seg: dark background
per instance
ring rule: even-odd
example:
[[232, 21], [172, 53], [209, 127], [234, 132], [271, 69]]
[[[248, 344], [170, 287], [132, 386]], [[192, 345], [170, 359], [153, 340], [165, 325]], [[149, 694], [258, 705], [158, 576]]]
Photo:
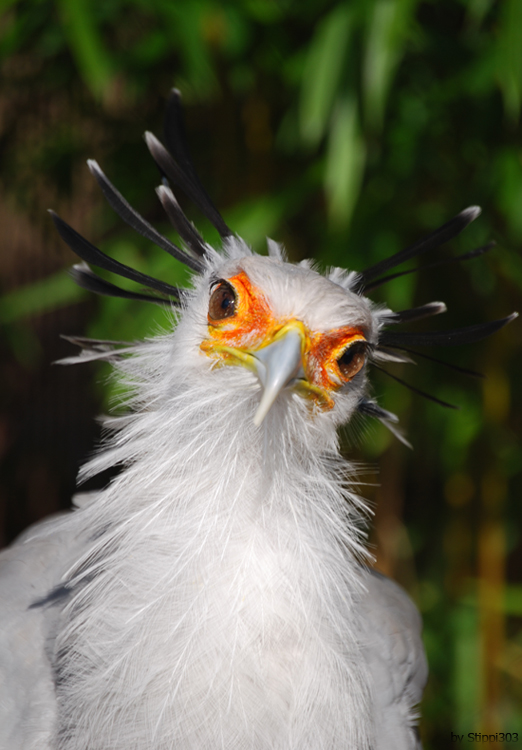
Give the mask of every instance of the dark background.
[[[138, 210], [169, 234], [154, 188], [159, 178], [141, 137], [146, 128], [161, 137], [165, 98], [173, 84], [183, 91], [190, 145], [200, 177], [230, 226], [262, 252], [266, 235], [284, 243], [292, 260], [313, 256], [321, 266], [333, 264], [359, 270], [420, 238], [468, 205], [481, 204], [484, 213], [459, 238], [418, 263], [447, 259], [494, 238], [497, 248], [471, 263], [441, 266], [397, 279], [373, 295], [396, 309], [443, 298], [449, 308], [445, 317], [411, 326], [423, 330], [457, 327], [502, 317], [520, 307], [522, 280], [522, 145], [519, 121], [522, 98], [522, 3], [518, 0], [347, 0], [335, 3], [318, 0], [224, 0], [102, 0], [37, 0], [3, 3], [0, 19], [0, 221], [2, 240], [0, 322], [0, 540], [7, 543], [31, 522], [69, 505], [77, 471], [99, 436], [94, 417], [107, 409], [114, 392], [100, 366], [60, 367], [50, 363], [73, 352], [60, 333], [133, 340], [153, 333], [166, 319], [155, 306], [95, 298], [74, 286], [65, 270], [76, 260], [57, 236], [45, 209], [52, 208], [110, 255], [172, 283], [182, 283], [184, 271], [166, 255], [132, 233], [107, 207], [84, 162], [92, 156]], [[518, 731], [522, 742], [522, 689], [521, 392], [521, 323], [517, 321], [492, 338], [475, 345], [427, 352], [485, 374], [485, 380], [470, 379], [427, 361], [389, 368], [419, 388], [462, 407], [460, 411], [444, 410], [374, 371], [374, 389], [382, 404], [399, 414], [413, 453], [375, 424], [346, 429], [346, 453], [370, 464], [361, 492], [377, 504], [371, 537], [379, 567], [406, 587], [423, 613], [431, 676], [424, 703], [421, 731], [427, 749], [450, 746], [450, 733]], [[218, 242], [215, 233], [180, 194], [179, 200], [210, 242]]]

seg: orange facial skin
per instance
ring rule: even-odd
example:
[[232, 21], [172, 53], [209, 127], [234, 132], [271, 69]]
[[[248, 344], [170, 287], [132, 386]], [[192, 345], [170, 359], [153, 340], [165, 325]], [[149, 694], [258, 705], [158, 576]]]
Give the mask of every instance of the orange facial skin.
[[337, 361], [348, 346], [356, 341], [367, 341], [361, 329], [345, 326], [325, 333], [308, 334], [307, 366], [305, 371], [309, 380], [325, 390], [336, 390], [351, 379], [344, 377], [338, 366]]
[[350, 379], [341, 374], [337, 361], [349, 345], [356, 341], [366, 341], [362, 329], [346, 326], [323, 333], [318, 333], [308, 330], [301, 322], [294, 319], [281, 319], [274, 316], [267, 300], [251, 282], [244, 271], [226, 280], [234, 288], [237, 298], [235, 314], [222, 320], [214, 320], [208, 317], [208, 327], [209, 337], [201, 343], [200, 348], [208, 355], [225, 364], [242, 364], [253, 369], [250, 364], [254, 353], [271, 343], [277, 337], [279, 332], [289, 326], [299, 328], [302, 336], [302, 366], [307, 379], [301, 383], [308, 395], [321, 403], [322, 409], [331, 409], [334, 403], [328, 392], [337, 390]]
[[209, 327], [209, 332], [212, 338], [224, 345], [245, 350], [257, 350], [272, 332], [277, 323], [273, 316], [269, 305], [265, 298], [251, 283], [245, 272], [241, 273], [227, 280], [235, 289], [237, 296], [237, 307], [235, 315], [220, 321], [216, 321], [208, 317]]

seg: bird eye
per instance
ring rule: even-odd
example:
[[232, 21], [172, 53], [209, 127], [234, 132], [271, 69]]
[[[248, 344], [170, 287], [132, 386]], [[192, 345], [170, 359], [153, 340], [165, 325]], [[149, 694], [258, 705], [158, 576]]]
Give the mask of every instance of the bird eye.
[[237, 299], [236, 293], [233, 287], [228, 282], [221, 280], [211, 293], [209, 304], [208, 315], [210, 319], [218, 321], [231, 317], [236, 313]]
[[366, 356], [367, 342], [359, 340], [355, 342], [346, 349], [336, 362], [343, 377], [347, 379], [351, 379], [360, 371], [364, 364]]

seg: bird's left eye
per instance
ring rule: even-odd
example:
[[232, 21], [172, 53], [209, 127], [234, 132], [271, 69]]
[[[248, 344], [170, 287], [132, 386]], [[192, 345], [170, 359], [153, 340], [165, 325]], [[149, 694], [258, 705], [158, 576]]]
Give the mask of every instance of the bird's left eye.
[[237, 300], [236, 293], [232, 285], [222, 279], [211, 293], [209, 304], [208, 315], [211, 320], [219, 321], [231, 317], [236, 314]]
[[337, 363], [340, 371], [344, 378], [351, 379], [360, 371], [364, 364], [366, 356], [367, 342], [359, 340], [350, 345], [337, 360]]

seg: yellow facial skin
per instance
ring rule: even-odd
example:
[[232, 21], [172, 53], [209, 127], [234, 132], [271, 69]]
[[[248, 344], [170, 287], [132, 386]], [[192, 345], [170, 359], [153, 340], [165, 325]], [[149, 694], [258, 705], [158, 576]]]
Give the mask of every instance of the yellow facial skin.
[[347, 326], [321, 333], [310, 331], [301, 321], [294, 319], [281, 319], [274, 316], [266, 299], [253, 285], [244, 271], [231, 278], [218, 282], [211, 291], [208, 321], [208, 337], [200, 345], [201, 350], [221, 364], [242, 365], [256, 372], [258, 368], [255, 353], [283, 338], [291, 331], [297, 332], [301, 339], [301, 372], [293, 384], [302, 394], [312, 398], [322, 410], [329, 410], [335, 405], [330, 393], [334, 392], [354, 377], [364, 364], [364, 347], [358, 346], [350, 350], [356, 342], [367, 343], [362, 329]]

